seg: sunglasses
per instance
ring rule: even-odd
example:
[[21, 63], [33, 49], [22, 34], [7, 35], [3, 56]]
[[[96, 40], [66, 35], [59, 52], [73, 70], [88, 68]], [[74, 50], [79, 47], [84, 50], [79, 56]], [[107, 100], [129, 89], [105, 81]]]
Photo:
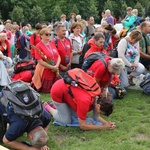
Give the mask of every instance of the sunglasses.
[[49, 33], [44, 34], [47, 36], [51, 36], [51, 34]]

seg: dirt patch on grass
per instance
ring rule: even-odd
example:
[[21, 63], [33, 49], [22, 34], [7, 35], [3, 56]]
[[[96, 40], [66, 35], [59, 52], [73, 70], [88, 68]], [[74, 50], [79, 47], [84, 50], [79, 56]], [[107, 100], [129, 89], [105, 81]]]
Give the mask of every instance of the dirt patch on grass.
[[141, 140], [150, 140], [150, 137], [149, 137], [146, 135], [142, 133], [140, 134], [139, 134], [132, 138], [132, 139]]

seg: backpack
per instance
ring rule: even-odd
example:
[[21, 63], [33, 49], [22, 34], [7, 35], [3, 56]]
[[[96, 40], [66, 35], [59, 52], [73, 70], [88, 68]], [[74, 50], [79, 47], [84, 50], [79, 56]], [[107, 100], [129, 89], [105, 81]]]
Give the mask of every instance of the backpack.
[[95, 79], [93, 78], [82, 70], [78, 68], [77, 68], [70, 70], [65, 73], [64, 78], [64, 83], [69, 85], [68, 87], [70, 95], [73, 97], [73, 95], [71, 91], [70, 86], [74, 86], [84, 90], [85, 91], [89, 93], [92, 97], [99, 96], [101, 91], [99, 86]]
[[18, 73], [14, 73], [11, 79], [13, 81], [21, 80], [22, 81], [27, 82], [31, 82], [32, 78], [34, 74], [34, 70], [26, 70]]
[[2, 89], [2, 95], [0, 99], [0, 103], [6, 107], [4, 108], [11, 110], [16, 114], [18, 115], [23, 119], [29, 122], [33, 122], [41, 118], [41, 117], [43, 113], [43, 108], [42, 103], [39, 97], [40, 95], [29, 86], [23, 82], [21, 81], [15, 81], [17, 82], [13, 82], [6, 86]]
[[147, 76], [146, 77], [144, 81], [140, 83], [140, 87], [143, 89], [143, 93], [144, 93], [150, 96], [150, 74]]
[[105, 66], [106, 68], [106, 62], [104, 58], [106, 57], [106, 54], [105, 54], [101, 52], [94, 52], [88, 56], [84, 61], [82, 65], [82, 69], [86, 72], [88, 69], [88, 67], [89, 69], [91, 65], [97, 60], [101, 60], [101, 61]]
[[15, 66], [14, 69], [14, 73], [18, 73], [26, 70], [34, 70], [36, 66], [35, 62], [33, 60], [23, 59], [24, 60], [19, 60]]

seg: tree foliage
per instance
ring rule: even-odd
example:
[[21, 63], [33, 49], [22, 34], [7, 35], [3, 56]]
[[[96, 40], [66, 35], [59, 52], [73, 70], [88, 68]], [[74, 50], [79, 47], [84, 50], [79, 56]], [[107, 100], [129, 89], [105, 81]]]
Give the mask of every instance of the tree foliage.
[[76, 12], [74, 13], [79, 14], [85, 19], [90, 16], [94, 16], [96, 22], [100, 22], [101, 13], [103, 10], [110, 9], [113, 15], [117, 18], [121, 17], [124, 18], [126, 14], [126, 6], [130, 6], [139, 10], [139, 15], [147, 17], [146, 16], [150, 15], [150, 1], [148, 0], [118, 0], [81, 0], [79, 1], [69, 0], [27, 0], [23, 1], [17, 0], [0, 0], [0, 13], [3, 20], [10, 19], [14, 21], [20, 22], [22, 21], [29, 22], [33, 24], [36, 22], [49, 21], [53, 21], [60, 20], [61, 13], [62, 14], [66, 14], [66, 15], [69, 20], [70, 16], [71, 11], [72, 12]]

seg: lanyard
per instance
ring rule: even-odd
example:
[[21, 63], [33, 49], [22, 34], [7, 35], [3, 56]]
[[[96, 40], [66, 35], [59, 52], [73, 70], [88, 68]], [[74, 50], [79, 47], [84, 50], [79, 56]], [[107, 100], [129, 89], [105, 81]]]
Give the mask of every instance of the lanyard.
[[42, 41], [42, 42], [47, 49], [48, 49], [51, 54], [53, 59], [54, 59], [54, 53], [51, 46], [50, 45], [49, 43], [48, 46]]
[[[61, 44], [64, 48], [66, 51], [67, 53], [68, 51], [68, 47], [65, 45], [67, 44], [65, 44], [59, 39]], [[65, 40], [64, 39], [64, 41], [65, 41]]]

